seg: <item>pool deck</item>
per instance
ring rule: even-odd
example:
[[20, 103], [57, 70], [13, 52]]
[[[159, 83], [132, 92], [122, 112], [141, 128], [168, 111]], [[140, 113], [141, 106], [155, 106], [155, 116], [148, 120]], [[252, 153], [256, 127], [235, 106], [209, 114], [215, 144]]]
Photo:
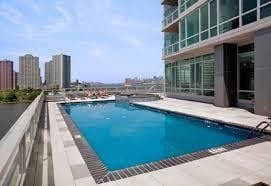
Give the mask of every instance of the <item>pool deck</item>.
[[217, 107], [212, 104], [209, 104], [189, 101], [173, 99], [171, 98], [165, 98], [162, 100], [151, 102], [147, 102], [137, 103], [137, 104], [154, 108], [175, 112], [192, 116], [200, 117], [206, 119], [230, 124], [234, 124], [238, 126], [242, 126], [251, 127], [255, 128], [259, 122], [267, 120], [267, 116], [262, 116], [256, 115], [244, 109], [237, 108], [233, 107], [227, 108]]
[[[147, 185], [151, 186], [174, 185], [213, 186], [217, 185], [230, 186], [236, 185], [241, 186], [249, 185], [261, 182], [271, 184], [271, 142], [267, 141], [258, 144], [204, 158], [179, 165], [127, 178], [98, 185], [105, 186], [122, 186], [127, 185], [132, 186]], [[48, 105], [52, 151], [53, 165], [55, 184], [60, 186], [64, 185], [71, 186], [97, 185], [90, 173], [85, 162], [82, 157], [73, 139], [81, 136], [72, 136], [56, 103], [51, 101]], [[241, 109], [235, 108], [219, 108], [209, 104], [200, 103], [166, 98], [164, 100], [140, 103], [138, 104], [152, 107], [186, 114], [199, 116], [203, 118], [225, 122], [238, 125], [245, 125], [251, 127], [255, 127], [258, 123], [267, 118], [263, 116], [258, 116]]]

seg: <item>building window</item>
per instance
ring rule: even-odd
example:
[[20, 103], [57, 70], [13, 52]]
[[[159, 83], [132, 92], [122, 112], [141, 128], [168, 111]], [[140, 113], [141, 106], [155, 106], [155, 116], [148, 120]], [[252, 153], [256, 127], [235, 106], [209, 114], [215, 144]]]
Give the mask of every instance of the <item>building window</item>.
[[214, 96], [214, 63], [213, 55], [211, 54], [212, 55], [207, 55], [203, 56], [203, 62], [204, 60], [203, 67], [203, 91], [204, 96]]
[[[219, 0], [219, 7], [220, 13], [219, 18], [219, 22], [222, 23], [233, 18], [238, 16], [239, 14], [239, 0]], [[254, 0], [250, 0], [252, 1]]]
[[187, 19], [187, 45], [190, 45], [195, 43], [199, 41], [199, 11], [195, 11], [195, 12], [188, 16]]
[[180, 31], [181, 37], [180, 35], [181, 41], [180, 47], [183, 48], [186, 46], [186, 40], [185, 42], [186, 36], [186, 30], [185, 19], [184, 19], [180, 21], [180, 25], [181, 29], [180, 27], [181, 33]]
[[199, 0], [187, 0], [186, 3], [186, 9], [187, 9], [198, 1]]
[[165, 66], [165, 82], [166, 92], [171, 92], [172, 82], [172, 72], [171, 63], [167, 64]]
[[256, 8], [257, 6], [257, 0], [242, 0], [242, 13], [244, 13], [251, 10]]
[[271, 0], [260, 0], [260, 4], [262, 5], [267, 3], [270, 2], [271, 2]]
[[184, 11], [190, 7], [198, 1], [199, 0], [180, 0], [180, 13], [184, 12]]
[[261, 7], [260, 12], [260, 18], [262, 19], [266, 17], [271, 16], [271, 3], [269, 4], [268, 4], [264, 6]]
[[251, 12], [242, 16], [242, 25], [246, 25], [250, 23], [255, 22], [257, 19], [257, 11], [255, 10]]
[[201, 40], [204, 40], [209, 38], [209, 34], [208, 30], [209, 26], [208, 8], [208, 4], [207, 4], [201, 8], [200, 11], [201, 27]]
[[221, 25], [220, 25], [219, 29], [219, 33], [221, 34], [237, 28], [239, 27], [239, 18], [237, 18], [230, 21], [227, 21], [227, 22]]
[[217, 2], [218, 1], [214, 0], [210, 2], [210, 26], [213, 27], [217, 25]]
[[[213, 54], [207, 54], [209, 55], [200, 56], [193, 58], [182, 60], [176, 63], [170, 64], [172, 65], [166, 64], [166, 92], [195, 95], [204, 96], [214, 96], [214, 59]], [[174, 80], [176, 77], [176, 81]]]
[[238, 98], [244, 100], [253, 100], [254, 98], [254, 45], [252, 44], [248, 45], [242, 46], [239, 47], [238, 62], [238, 71], [239, 69], [238, 78], [239, 79], [238, 86]]
[[239, 27], [239, 16], [238, 18], [239, 12], [239, 0], [220, 0], [219, 3], [219, 13], [220, 11], [219, 19], [219, 23], [221, 23], [220, 27], [219, 28], [219, 34], [224, 33], [231, 30]]
[[257, 0], [242, 0], [242, 25], [246, 25], [253, 22], [257, 21]]

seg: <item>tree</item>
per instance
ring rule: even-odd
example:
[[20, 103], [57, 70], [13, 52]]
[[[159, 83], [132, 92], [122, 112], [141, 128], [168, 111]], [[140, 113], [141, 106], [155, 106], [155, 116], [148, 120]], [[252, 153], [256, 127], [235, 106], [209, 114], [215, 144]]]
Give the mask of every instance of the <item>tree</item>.
[[10, 91], [12, 92], [8, 92], [5, 98], [6, 101], [9, 102], [13, 102], [17, 100], [17, 98], [14, 91]]

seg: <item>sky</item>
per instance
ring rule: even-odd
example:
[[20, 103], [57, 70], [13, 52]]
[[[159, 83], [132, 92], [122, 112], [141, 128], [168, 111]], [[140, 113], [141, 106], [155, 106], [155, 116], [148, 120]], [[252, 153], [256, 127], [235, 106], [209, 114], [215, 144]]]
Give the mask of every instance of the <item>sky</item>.
[[159, 0], [49, 0], [0, 0], [0, 26], [1, 30], [0, 41], [0, 59], [8, 59], [14, 61], [15, 70], [18, 70], [19, 56], [27, 54], [32, 54], [40, 58], [41, 75], [44, 77], [44, 63], [52, 58], [52, 55], [63, 53], [72, 56], [72, 81], [96, 81], [108, 83], [114, 83], [123, 82], [126, 77], [149, 77], [163, 75], [163, 63], [161, 59], [163, 38], [161, 33], [162, 7]]

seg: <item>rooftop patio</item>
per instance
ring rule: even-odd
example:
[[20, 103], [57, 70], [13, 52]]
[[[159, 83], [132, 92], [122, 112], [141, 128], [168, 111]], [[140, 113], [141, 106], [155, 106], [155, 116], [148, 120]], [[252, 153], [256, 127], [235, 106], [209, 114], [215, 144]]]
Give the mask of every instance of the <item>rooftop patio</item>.
[[[58, 185], [62, 186], [105, 185], [113, 186], [130, 185], [134, 186], [141, 185], [191, 185], [208, 186], [217, 185], [232, 186], [237, 185], [246, 186], [255, 184], [261, 182], [271, 184], [271, 137], [267, 136], [259, 141], [245, 145], [239, 144], [239, 147], [224, 151], [213, 152], [209, 151], [209, 156], [192, 160], [173, 166], [166, 168], [158, 168], [147, 173], [143, 173], [142, 166], [137, 166], [137, 170], [142, 172], [131, 176], [124, 174], [118, 176], [118, 180], [104, 183], [102, 178], [98, 185], [88, 167], [91, 162], [87, 162], [82, 155], [82, 149], [78, 145], [78, 140], [83, 137], [79, 134], [75, 134], [65, 120], [66, 114], [61, 111], [56, 102], [46, 102], [41, 110], [41, 104], [37, 105], [41, 112], [37, 129], [36, 137], [33, 141], [33, 147], [27, 170], [23, 178], [24, 185]], [[253, 128], [261, 121], [268, 118], [256, 115], [245, 110], [237, 108], [222, 108], [216, 107], [210, 104], [179, 100], [169, 98], [165, 98], [157, 101], [134, 103], [136, 104], [179, 113], [191, 116], [195, 116], [207, 119], [244, 127]], [[36, 104], [43, 97], [39, 97], [34, 103], [29, 111], [35, 110]], [[0, 177], [1, 184], [6, 182], [5, 177]], [[108, 99], [96, 99], [96, 101], [105, 101]], [[6, 172], [4, 168], [1, 174]], [[108, 100], [114, 99], [109, 96]]]
[[[271, 184], [271, 144], [269, 140], [258, 144], [223, 153], [219, 153], [215, 155], [175, 166], [139, 175], [105, 183], [98, 185], [108, 185], [112, 186], [123, 185], [175, 185], [178, 183], [184, 185], [197, 185], [201, 186], [220, 185], [251, 185], [260, 182]], [[56, 103], [49, 103], [49, 114], [51, 130], [52, 151], [54, 166], [54, 176], [56, 185], [96, 185], [95, 181], [87, 169], [87, 165], [84, 161], [77, 146], [75, 144], [74, 139], [81, 136], [72, 136]], [[190, 115], [195, 115], [206, 118], [238, 125], [246, 125], [250, 127], [255, 127], [258, 122], [267, 118], [255, 115], [245, 110], [234, 108], [219, 108], [209, 104], [178, 100], [167, 98], [159, 101], [139, 103], [139, 104], [156, 108], [173, 111]]]

